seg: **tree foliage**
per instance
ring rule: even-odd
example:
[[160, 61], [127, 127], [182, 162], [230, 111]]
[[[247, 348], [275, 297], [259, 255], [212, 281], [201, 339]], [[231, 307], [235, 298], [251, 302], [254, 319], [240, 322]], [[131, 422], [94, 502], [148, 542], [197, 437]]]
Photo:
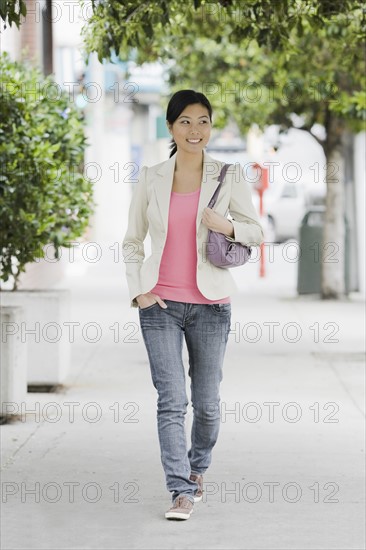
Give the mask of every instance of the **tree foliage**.
[[[364, 118], [365, 92], [364, 70], [365, 56], [366, 4], [363, 0], [221, 0], [214, 1], [198, 0], [127, 0], [120, 2], [109, 0], [92, 0], [93, 15], [83, 29], [86, 53], [96, 51], [100, 60], [110, 59], [115, 51], [124, 60], [133, 54], [137, 62], [175, 60], [175, 67], [171, 72], [171, 83], [181, 88], [184, 82], [187, 87], [207, 86], [211, 82], [211, 95], [217, 111], [217, 123], [225, 123], [229, 114], [234, 114], [239, 126], [244, 132], [254, 120], [261, 126], [272, 122], [287, 127], [293, 125], [293, 113], [302, 114], [305, 128], [309, 129], [316, 121], [326, 126], [330, 111], [349, 122], [355, 128], [361, 127], [353, 122]], [[19, 25], [21, 16], [26, 14], [25, 0], [0, 0], [0, 14], [3, 20]], [[234, 85], [236, 92], [230, 96], [224, 91]], [[83, 6], [87, 0], [79, 0]]]
[[[121, 4], [105, 0], [94, 5], [94, 13], [84, 29], [85, 46], [88, 52], [97, 51], [100, 59], [109, 59], [114, 50], [123, 58], [134, 57], [137, 63], [159, 60], [168, 63], [170, 83], [174, 91], [182, 87], [200, 89], [208, 95], [215, 108], [217, 126], [223, 126], [230, 117], [234, 118], [242, 132], [246, 132], [253, 122], [262, 127], [274, 123], [284, 129], [300, 123], [293, 115], [301, 116], [301, 127], [310, 131], [316, 122], [328, 128], [332, 116], [356, 130], [361, 128], [365, 115], [365, 3], [357, 0], [262, 0], [207, 2], [200, 0], [186, 2], [157, 0], [141, 1], [129, 0]], [[328, 141], [322, 143], [325, 148], [335, 146], [328, 132]]]
[[[265, 0], [220, 0], [215, 1], [197, 0], [129, 0], [122, 2], [116, 2], [112, 0], [93, 2], [93, 14], [84, 29], [86, 48], [88, 52], [96, 51], [100, 60], [109, 59], [113, 50], [123, 58], [127, 57], [130, 48], [136, 48], [143, 53], [145, 59], [153, 60], [159, 58], [165, 43], [165, 38], [176, 37], [191, 39], [195, 37], [209, 37], [220, 44], [225, 27], [230, 27], [230, 42], [238, 45], [253, 39], [261, 46], [265, 46], [273, 51], [286, 50], [291, 46], [289, 42], [294, 28], [301, 35], [304, 25], [310, 26], [315, 32], [331, 24], [334, 19], [353, 18], [356, 11], [361, 23], [354, 29], [360, 39], [365, 31], [365, 3], [361, 0]], [[340, 32], [340, 39], [342, 31], [335, 28], [334, 33]]]
[[43, 246], [53, 243], [57, 258], [60, 246], [70, 247], [73, 240], [81, 235], [87, 226], [94, 205], [92, 197], [92, 185], [82, 174], [84, 154], [86, 142], [82, 117], [70, 100], [67, 92], [62, 91], [50, 77], [44, 78], [40, 70], [17, 62], [12, 62], [6, 53], [0, 57], [1, 78], [0, 99], [1, 112], [0, 135], [0, 279], [6, 281], [13, 275], [16, 289], [17, 279], [27, 263], [43, 256]]
[[0, 17], [3, 21], [4, 25], [4, 29], [8, 26], [6, 25], [12, 26], [13, 23], [19, 28], [21, 21], [21, 16], [26, 16], [27, 9], [25, 0], [0, 0]]

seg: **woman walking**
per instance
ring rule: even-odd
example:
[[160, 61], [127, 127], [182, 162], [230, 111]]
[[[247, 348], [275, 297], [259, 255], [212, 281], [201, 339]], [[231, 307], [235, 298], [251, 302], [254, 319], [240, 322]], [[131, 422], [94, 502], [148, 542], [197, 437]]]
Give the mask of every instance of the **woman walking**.
[[[173, 139], [171, 155], [168, 160], [150, 167], [142, 167], [129, 209], [128, 226], [123, 242], [123, 251], [131, 305], [138, 308], [140, 325], [148, 356], [153, 384], [157, 391], [157, 421], [162, 465], [164, 469], [167, 489], [171, 492], [173, 506], [164, 514], [167, 519], [188, 519], [193, 510], [194, 503], [202, 499], [203, 477], [211, 462], [212, 450], [217, 440], [220, 426], [220, 399], [219, 392], [226, 346], [230, 329], [231, 311], [230, 294], [238, 290], [228, 269], [216, 267], [205, 257], [205, 245], [209, 229], [222, 233], [228, 238], [246, 245], [257, 246], [263, 242], [263, 232], [253, 205], [250, 190], [242, 175], [240, 165], [230, 166], [213, 210], [207, 206], [218, 184], [217, 179], [224, 163], [213, 158], [204, 151], [210, 137], [212, 122], [212, 109], [208, 100], [203, 94], [190, 90], [182, 90], [171, 96], [166, 115], [167, 125]], [[184, 420], [188, 403], [182, 353], [183, 337], [187, 345], [193, 418], [190, 449], [187, 448]], [[144, 243], [148, 230], [150, 234], [152, 252], [145, 262]], [[226, 216], [228, 211], [232, 218], [229, 222]]]

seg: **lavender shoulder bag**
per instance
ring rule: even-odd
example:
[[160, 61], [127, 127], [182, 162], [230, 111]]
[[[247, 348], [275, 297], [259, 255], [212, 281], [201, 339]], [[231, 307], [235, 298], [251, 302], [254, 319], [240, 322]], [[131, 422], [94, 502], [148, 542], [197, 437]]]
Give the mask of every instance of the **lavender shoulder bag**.
[[[206, 256], [214, 266], [224, 268], [230, 268], [239, 266], [244, 264], [251, 258], [251, 248], [233, 240], [221, 233], [208, 229], [208, 237], [206, 245]], [[209, 208], [213, 208], [217, 200], [217, 198], [227, 171], [230, 165], [226, 163], [222, 168], [218, 178], [219, 184], [214, 193], [208, 205]]]

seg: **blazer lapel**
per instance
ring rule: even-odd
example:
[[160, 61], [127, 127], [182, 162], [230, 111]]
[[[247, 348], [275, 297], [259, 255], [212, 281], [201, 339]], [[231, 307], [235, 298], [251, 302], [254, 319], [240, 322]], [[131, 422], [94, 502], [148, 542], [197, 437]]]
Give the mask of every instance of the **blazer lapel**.
[[[170, 199], [174, 176], [176, 158], [175, 154], [165, 162], [161, 164], [156, 173], [158, 177], [156, 182], [154, 182], [154, 188], [158, 204], [164, 225], [165, 230], [168, 231], [168, 222]], [[214, 192], [218, 185], [218, 177], [223, 163], [214, 159], [204, 150], [203, 169], [201, 188], [198, 206], [196, 224], [196, 231], [198, 231], [201, 221], [203, 209], [207, 206]]]
[[157, 175], [156, 181], [154, 181], [154, 190], [157, 198], [157, 202], [163, 222], [165, 231], [167, 232], [170, 200], [175, 168], [176, 154], [161, 164], [156, 173]]

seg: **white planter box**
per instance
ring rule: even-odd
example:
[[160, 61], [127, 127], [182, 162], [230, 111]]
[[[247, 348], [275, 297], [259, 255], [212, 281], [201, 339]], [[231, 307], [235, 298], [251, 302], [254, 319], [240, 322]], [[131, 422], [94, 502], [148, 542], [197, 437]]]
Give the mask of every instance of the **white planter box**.
[[21, 335], [17, 328], [20, 324], [24, 314], [22, 308], [18, 307], [7, 307], [1, 306], [0, 311], [1, 335], [0, 360], [0, 399], [1, 403], [0, 416], [9, 417], [20, 414], [21, 408], [21, 403], [25, 402], [27, 393], [27, 343], [21, 341]]
[[52, 290], [32, 290], [0, 291], [0, 298], [1, 306], [20, 306], [23, 310], [19, 324], [19, 330], [21, 341], [27, 342], [27, 383], [31, 385], [38, 385], [45, 384], [49, 385], [62, 384], [68, 373], [70, 365], [70, 346], [68, 326], [64, 324], [69, 320], [70, 290], [50, 289]]

